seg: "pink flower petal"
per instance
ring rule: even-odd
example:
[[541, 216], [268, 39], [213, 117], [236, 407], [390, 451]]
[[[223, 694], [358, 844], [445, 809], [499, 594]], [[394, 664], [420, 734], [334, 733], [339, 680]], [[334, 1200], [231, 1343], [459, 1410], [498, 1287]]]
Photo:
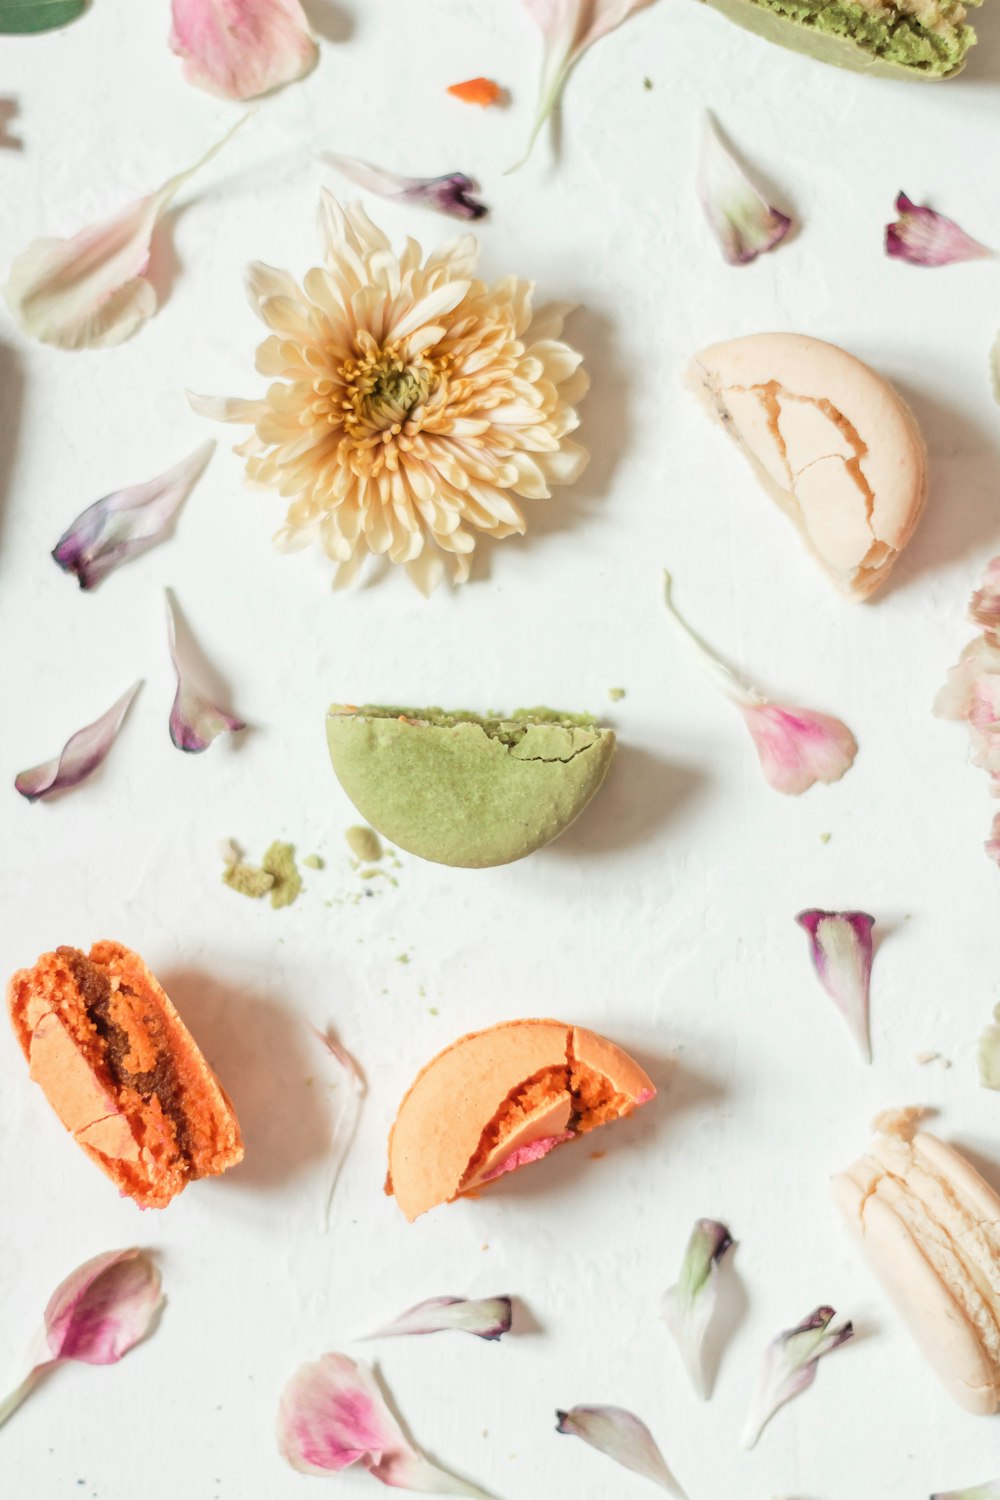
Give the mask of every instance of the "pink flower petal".
[[854, 736], [843, 722], [831, 716], [808, 710], [785, 708], [769, 703], [741, 705], [742, 714], [755, 744], [765, 780], [776, 790], [788, 795], [800, 795], [818, 782], [829, 784], [838, 781], [853, 764], [858, 747]]
[[720, 1262], [734, 1244], [727, 1227], [716, 1221], [701, 1219], [696, 1222], [689, 1238], [678, 1282], [664, 1295], [662, 1316], [677, 1346], [694, 1389], [700, 1399], [707, 1400], [711, 1393], [709, 1376], [705, 1366], [704, 1345], [717, 1301]]
[[961, 261], [992, 257], [994, 252], [969, 236], [952, 220], [928, 207], [915, 204], [901, 191], [894, 204], [900, 218], [887, 226], [885, 234], [885, 250], [888, 257], [901, 259], [913, 265], [929, 267], [938, 267]]
[[509, 1296], [485, 1299], [469, 1299], [453, 1297], [440, 1297], [428, 1299], [416, 1305], [366, 1337], [371, 1339], [407, 1335], [426, 1335], [446, 1331], [462, 1331], [488, 1341], [497, 1341], [510, 1330], [512, 1319], [512, 1302]]
[[369, 1368], [338, 1353], [326, 1353], [315, 1362], [302, 1365], [289, 1382], [281, 1398], [277, 1426], [279, 1450], [291, 1467], [304, 1474], [325, 1475], [359, 1464], [386, 1486], [431, 1493], [462, 1495], [485, 1500], [484, 1492], [431, 1465], [408, 1441], [389, 1409]]
[[987, 632], [991, 633], [1000, 630], [1000, 557], [995, 557], [986, 565], [982, 585], [972, 595], [969, 608], [970, 618]]
[[564, 1435], [574, 1435], [624, 1467], [649, 1479], [662, 1489], [680, 1497], [684, 1495], [670, 1471], [647, 1426], [631, 1412], [614, 1406], [577, 1406], [568, 1411], [557, 1411], [557, 1432]]
[[127, 339], [157, 308], [157, 294], [145, 274], [149, 266], [151, 240], [156, 224], [187, 180], [218, 153], [244, 121], [240, 121], [192, 167], [170, 179], [153, 194], [133, 202], [113, 218], [80, 231], [69, 239], [37, 239], [13, 262], [4, 292], [12, 314], [25, 332], [42, 342], [71, 350], [115, 345]]
[[[937, 717], [966, 722], [973, 764], [989, 773], [994, 796], [1000, 794], [1000, 627], [1000, 558], [994, 558], [987, 565], [982, 586], [972, 594], [969, 612], [973, 620], [982, 627], [981, 632], [964, 647], [957, 663], [949, 669], [947, 680], [937, 695], [932, 709]], [[988, 856], [1000, 864], [1000, 819], [999, 815], [984, 846]]]
[[839, 1347], [853, 1336], [853, 1324], [849, 1321], [832, 1331], [828, 1331], [835, 1314], [833, 1307], [823, 1306], [818, 1308], [793, 1329], [781, 1333], [766, 1350], [742, 1440], [742, 1447], [749, 1449], [755, 1446], [764, 1428], [781, 1406], [808, 1388], [815, 1380], [818, 1359]]
[[790, 218], [768, 204], [747, 177], [726, 146], [711, 115], [705, 114], [697, 176], [698, 194], [709, 224], [717, 239], [725, 259], [731, 265], [749, 264], [759, 255], [775, 248], [788, 234], [793, 224]]
[[401, 198], [420, 203], [440, 213], [464, 220], [475, 220], [487, 214], [488, 207], [474, 196], [478, 190], [475, 182], [466, 174], [459, 172], [428, 178], [409, 177], [380, 168], [354, 157], [325, 153], [322, 158], [343, 175], [363, 188], [385, 198]]
[[812, 960], [821, 983], [845, 1019], [866, 1062], [872, 1061], [869, 1014], [869, 992], [873, 955], [872, 931], [875, 919], [867, 913], [857, 911], [835, 912], [812, 909], [798, 913], [795, 920], [810, 936]]
[[262, 95], [298, 79], [312, 70], [318, 59], [317, 45], [299, 0], [172, 0], [171, 49], [184, 60], [184, 75], [187, 81], [213, 94], [232, 99], [245, 100]]
[[129, 707], [141, 683], [138, 679], [99, 719], [72, 735], [58, 756], [49, 761], [18, 774], [14, 783], [17, 791], [31, 802], [76, 786], [93, 773], [109, 753]]
[[76, 517], [60, 538], [51, 555], [64, 571], [75, 574], [82, 590], [92, 589], [117, 567], [154, 546], [167, 535], [177, 512], [204, 469], [216, 445], [210, 440], [180, 463], [156, 478], [112, 493], [97, 501]]
[[167, 607], [169, 648], [177, 679], [177, 687], [169, 719], [170, 737], [176, 748], [189, 753], [200, 753], [207, 749], [217, 736], [224, 732], [240, 732], [247, 727], [245, 722], [226, 712], [212, 702], [191, 683], [178, 658], [176, 639], [176, 615], [169, 592], [166, 596]]

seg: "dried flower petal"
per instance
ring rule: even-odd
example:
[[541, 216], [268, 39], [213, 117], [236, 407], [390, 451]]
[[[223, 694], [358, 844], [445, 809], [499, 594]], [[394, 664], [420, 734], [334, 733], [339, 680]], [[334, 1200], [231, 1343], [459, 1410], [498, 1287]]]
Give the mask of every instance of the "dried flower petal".
[[718, 241], [725, 260], [732, 265], [748, 264], [762, 254], [775, 248], [789, 234], [793, 220], [768, 204], [747, 177], [722, 138], [713, 117], [706, 113], [703, 126], [697, 173], [698, 194], [709, 224]]
[[192, 167], [170, 179], [156, 193], [133, 202], [112, 219], [82, 230], [69, 239], [38, 239], [13, 262], [4, 292], [12, 313], [25, 332], [44, 343], [70, 350], [117, 345], [131, 336], [157, 309], [157, 293], [146, 275], [150, 259], [151, 237], [160, 218], [188, 179], [215, 156], [244, 121], [240, 121]]
[[515, 170], [527, 160], [545, 122], [558, 102], [571, 70], [582, 55], [592, 44], [614, 30], [632, 15], [649, 4], [652, 0], [522, 0], [527, 9], [542, 30], [544, 46], [537, 111], [524, 157], [511, 170]]
[[1000, 1004], [994, 1008], [993, 1021], [985, 1027], [978, 1040], [976, 1053], [979, 1081], [982, 1087], [1000, 1091]]
[[99, 1365], [116, 1363], [147, 1334], [162, 1303], [159, 1273], [146, 1252], [136, 1249], [101, 1254], [83, 1264], [61, 1283], [50, 1299], [44, 1314], [44, 1334], [37, 1340], [29, 1373], [15, 1391], [0, 1404], [0, 1426], [15, 1411], [44, 1372], [67, 1360]]
[[673, 604], [671, 575], [664, 570], [664, 599], [669, 613], [683, 640], [727, 697], [738, 707], [753, 739], [765, 780], [775, 789], [787, 795], [800, 795], [818, 782], [828, 784], [839, 780], [853, 764], [858, 748], [853, 734], [841, 720], [815, 711], [777, 706], [739, 679], [686, 624]]
[[1000, 1478], [972, 1488], [949, 1492], [942, 1492], [931, 1496], [929, 1500], [1000, 1500]]
[[94, 503], [77, 516], [60, 538], [51, 555], [63, 570], [76, 575], [82, 590], [92, 589], [118, 566], [150, 549], [166, 537], [177, 512], [203, 471], [216, 445], [210, 440], [176, 466], [154, 479], [113, 492]]
[[447, 92], [464, 102], [486, 107], [502, 102], [505, 91], [493, 80], [483, 77], [479, 77], [448, 86]]
[[226, 712], [213, 703], [191, 683], [179, 662], [176, 640], [176, 615], [171, 595], [166, 593], [169, 648], [177, 679], [177, 686], [169, 720], [170, 737], [176, 748], [189, 753], [200, 753], [207, 749], [219, 734], [225, 732], [240, 732], [247, 727], [245, 722]]
[[734, 1243], [727, 1228], [718, 1222], [700, 1218], [696, 1223], [689, 1238], [678, 1283], [667, 1291], [663, 1300], [662, 1315], [676, 1343], [696, 1393], [703, 1401], [711, 1394], [709, 1378], [704, 1362], [704, 1341], [717, 1302], [719, 1263]]
[[648, 1428], [637, 1416], [627, 1410], [612, 1406], [577, 1406], [568, 1411], [557, 1411], [557, 1430], [560, 1434], [576, 1436], [624, 1467], [649, 1479], [663, 1489], [678, 1496], [683, 1496]]
[[973, 592], [969, 607], [969, 615], [972, 621], [980, 625], [985, 632], [992, 633], [1000, 630], [1000, 557], [995, 557], [987, 563], [981, 587]]
[[309, 1028], [342, 1070], [347, 1089], [333, 1125], [331, 1148], [334, 1165], [323, 1211], [323, 1232], [328, 1233], [333, 1199], [345, 1160], [356, 1135], [365, 1088], [364, 1080], [357, 1063], [329, 1031], [324, 1032], [309, 1023]]
[[894, 204], [900, 219], [886, 226], [885, 237], [885, 252], [890, 257], [904, 260], [913, 265], [935, 267], [968, 260], [993, 257], [993, 251], [970, 237], [952, 220], [928, 207], [915, 204], [901, 191]]
[[213, 94], [230, 99], [246, 100], [269, 92], [298, 79], [312, 70], [318, 59], [318, 48], [299, 0], [172, 0], [171, 49], [183, 59], [185, 80]]
[[462, 1331], [489, 1341], [497, 1341], [510, 1330], [512, 1319], [512, 1302], [509, 1296], [473, 1300], [446, 1296], [428, 1299], [418, 1304], [366, 1337], [371, 1339], [404, 1335], [424, 1335], [447, 1331]]
[[781, 1333], [766, 1350], [742, 1440], [742, 1447], [749, 1449], [755, 1446], [764, 1428], [781, 1406], [807, 1389], [815, 1379], [818, 1359], [839, 1347], [853, 1336], [853, 1324], [849, 1321], [828, 1332], [836, 1311], [830, 1306], [821, 1306], [794, 1328]]
[[409, 177], [380, 168], [353, 157], [325, 153], [322, 158], [343, 175], [361, 187], [386, 198], [401, 198], [420, 203], [433, 210], [455, 218], [473, 220], [483, 217], [488, 211], [488, 207], [472, 195], [478, 190], [476, 183], [464, 173], [457, 172], [429, 178]]
[[[933, 711], [937, 717], [966, 721], [973, 764], [990, 773], [993, 795], [1000, 794], [1000, 634], [995, 625], [1000, 609], [1000, 558], [993, 558], [987, 566], [982, 587], [973, 593], [969, 610], [971, 618], [982, 627], [981, 633], [965, 646], [957, 663], [949, 670], [947, 680], [935, 699]], [[1000, 865], [1000, 818], [999, 814], [994, 820], [990, 836], [983, 845], [989, 857]]]
[[97, 769], [109, 753], [128, 709], [141, 683], [140, 678], [99, 719], [72, 735], [58, 756], [49, 761], [18, 774], [15, 780], [15, 789], [31, 802], [78, 785]]
[[369, 1368], [338, 1353], [326, 1353], [315, 1362], [302, 1365], [284, 1389], [278, 1414], [278, 1439], [281, 1455], [297, 1472], [318, 1475], [333, 1474], [358, 1463], [386, 1486], [421, 1492], [468, 1496], [478, 1500], [488, 1500], [484, 1492], [431, 1465], [408, 1441], [390, 1411]]
[[835, 912], [812, 909], [798, 913], [795, 920], [810, 935], [812, 960], [821, 983], [843, 1016], [866, 1062], [872, 1061], [869, 1013], [869, 992], [873, 953], [872, 931], [875, 919], [869, 914], [858, 911]]

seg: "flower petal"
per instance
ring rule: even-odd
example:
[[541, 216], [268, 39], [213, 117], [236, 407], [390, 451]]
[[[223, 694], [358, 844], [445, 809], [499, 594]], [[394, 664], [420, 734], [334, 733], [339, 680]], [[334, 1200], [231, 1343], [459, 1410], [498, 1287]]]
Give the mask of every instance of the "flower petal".
[[873, 954], [872, 931], [875, 919], [867, 913], [857, 911], [835, 912], [811, 909], [799, 913], [795, 920], [810, 936], [812, 959], [821, 983], [844, 1017], [866, 1062], [872, 1061], [869, 1014], [869, 991]]
[[836, 1311], [831, 1307], [822, 1305], [794, 1328], [783, 1332], [774, 1340], [765, 1353], [742, 1439], [742, 1447], [749, 1449], [754, 1447], [764, 1428], [781, 1406], [808, 1388], [815, 1379], [818, 1360], [853, 1337], [853, 1324], [849, 1321], [828, 1332]]
[[731, 265], [749, 264], [759, 255], [775, 248], [789, 234], [793, 220], [768, 204], [747, 177], [723, 141], [713, 117], [706, 113], [703, 126], [697, 173], [698, 194], [709, 224], [717, 239], [725, 259]]
[[970, 237], [952, 220], [928, 207], [915, 204], [901, 191], [896, 198], [895, 207], [900, 217], [885, 228], [885, 252], [890, 257], [904, 260], [913, 265], [936, 267], [962, 261], [992, 257], [995, 252]]
[[969, 607], [970, 618], [987, 632], [995, 632], [1000, 630], [1000, 557], [993, 557], [986, 566], [982, 584], [979, 589], [973, 592]]
[[734, 1243], [725, 1225], [703, 1218], [696, 1222], [688, 1242], [678, 1282], [663, 1297], [662, 1315], [676, 1343], [696, 1394], [704, 1401], [712, 1393], [704, 1361], [704, 1342], [717, 1300], [719, 1263]]
[[942, 1492], [931, 1496], [929, 1500], [1000, 1500], [1000, 1478], [968, 1489], [964, 1489], [960, 1491]]
[[177, 679], [177, 686], [169, 720], [170, 737], [174, 745], [180, 750], [191, 753], [199, 753], [207, 749], [219, 734], [225, 732], [240, 732], [247, 727], [245, 722], [223, 711], [190, 683], [179, 662], [176, 641], [176, 615], [171, 595], [167, 593], [168, 638], [170, 653]]
[[315, 1362], [302, 1365], [285, 1388], [280, 1402], [277, 1430], [281, 1455], [298, 1472], [317, 1475], [339, 1472], [358, 1463], [387, 1486], [423, 1492], [462, 1495], [485, 1500], [484, 1492], [463, 1482], [430, 1464], [408, 1441], [392, 1415], [369, 1368], [338, 1353], [326, 1353]]
[[458, 172], [427, 178], [408, 177], [378, 167], [354, 157], [325, 153], [322, 159], [359, 186], [386, 198], [402, 198], [420, 203], [436, 211], [455, 218], [473, 220], [483, 217], [488, 211], [488, 207], [474, 196], [478, 189], [476, 183], [466, 174]]
[[993, 1090], [1000, 1090], [1000, 1004], [993, 1011], [993, 1021], [985, 1027], [977, 1042], [976, 1055], [979, 1081], [981, 1086]]
[[333, 1158], [333, 1169], [324, 1207], [323, 1222], [324, 1233], [328, 1233], [333, 1199], [343, 1165], [357, 1132], [362, 1101], [366, 1092], [364, 1080], [358, 1065], [348, 1052], [330, 1033], [321, 1031], [310, 1024], [310, 1029], [341, 1069], [346, 1083], [346, 1094], [335, 1119], [332, 1132], [331, 1151]]
[[557, 1432], [566, 1435], [575, 1435], [622, 1466], [647, 1478], [664, 1490], [681, 1497], [683, 1492], [670, 1472], [648, 1428], [637, 1416], [627, 1410], [612, 1406], [577, 1406], [568, 1411], [557, 1411]]
[[503, 102], [505, 97], [505, 91], [493, 80], [481, 76], [448, 86], [447, 93], [467, 103], [487, 107]]
[[108, 347], [126, 340], [157, 308], [157, 294], [145, 275], [149, 264], [151, 238], [156, 224], [184, 183], [220, 151], [244, 121], [240, 121], [193, 166], [175, 176], [150, 196], [135, 201], [111, 219], [82, 230], [69, 239], [41, 239], [34, 242], [13, 262], [4, 293], [13, 315], [25, 332], [42, 342], [66, 349]]
[[[982, 587], [972, 594], [969, 611], [972, 619], [982, 627], [980, 633], [964, 647], [957, 663], [949, 669], [947, 680], [936, 696], [932, 711], [937, 717], [966, 722], [973, 764], [989, 772], [994, 794], [1000, 793], [1000, 632], [995, 626], [1000, 610], [1000, 558], [993, 558], [987, 566]], [[983, 845], [988, 856], [1000, 865], [1000, 818], [994, 818], [990, 836]]]
[[171, 49], [183, 59], [185, 80], [213, 94], [243, 101], [267, 93], [306, 75], [318, 61], [318, 48], [299, 0], [172, 0]]
[[490, 1341], [499, 1341], [503, 1334], [509, 1332], [512, 1320], [512, 1302], [509, 1296], [475, 1300], [445, 1296], [425, 1300], [366, 1337], [371, 1338], [432, 1334], [444, 1331], [462, 1331]]
[[51, 555], [63, 570], [76, 575], [82, 590], [92, 589], [116, 567], [153, 547], [167, 535], [175, 515], [204, 469], [215, 447], [214, 441], [208, 441], [180, 463], [155, 479], [114, 492], [97, 501], [76, 517], [60, 538]]
[[103, 761], [111, 749], [126, 713], [141, 683], [140, 678], [99, 719], [72, 735], [58, 756], [49, 761], [18, 774], [15, 780], [15, 789], [29, 801], [33, 802], [52, 794], [72, 788], [84, 781]]

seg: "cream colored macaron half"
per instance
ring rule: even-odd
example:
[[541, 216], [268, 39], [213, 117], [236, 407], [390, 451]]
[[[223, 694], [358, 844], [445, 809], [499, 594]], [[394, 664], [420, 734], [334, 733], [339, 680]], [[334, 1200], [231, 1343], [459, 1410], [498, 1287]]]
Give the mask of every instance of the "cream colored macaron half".
[[796, 527], [831, 580], [844, 594], [859, 599], [871, 595], [885, 580], [916, 525], [927, 499], [927, 451], [913, 415], [888, 382], [857, 358], [835, 346], [803, 334], [764, 333], [712, 345], [693, 358], [687, 381], [729, 432], [752, 465], [760, 482]]
[[891, 1134], [877, 1135], [868, 1153], [832, 1180], [834, 1196], [849, 1224], [860, 1235], [869, 1262], [908, 1325], [922, 1351], [955, 1401], [971, 1412], [988, 1416], [1000, 1409], [1000, 1199], [962, 1155], [933, 1136], [919, 1131], [910, 1140]]

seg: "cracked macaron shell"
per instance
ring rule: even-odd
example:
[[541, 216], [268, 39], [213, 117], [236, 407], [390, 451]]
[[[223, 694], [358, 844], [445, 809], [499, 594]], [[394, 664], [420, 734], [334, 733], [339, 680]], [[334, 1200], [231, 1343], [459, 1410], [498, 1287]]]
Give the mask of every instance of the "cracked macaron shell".
[[503, 1138], [478, 1167], [474, 1180], [465, 1180], [486, 1132], [510, 1099], [532, 1079], [572, 1061], [604, 1079], [624, 1101], [619, 1119], [656, 1095], [654, 1086], [642, 1068], [616, 1044], [591, 1031], [549, 1019], [528, 1019], [506, 1022], [486, 1030], [465, 1035], [438, 1054], [422, 1069], [402, 1100], [389, 1139], [389, 1170], [386, 1186], [410, 1222], [428, 1210], [484, 1183], [513, 1152], [540, 1142], [557, 1144], [564, 1136], [572, 1111], [568, 1092], [557, 1092], [544, 1099]]
[[797, 529], [836, 587], [852, 598], [866, 598], [883, 583], [919, 520], [927, 497], [927, 448], [911, 412], [889, 383], [864, 363], [838, 347], [803, 334], [764, 333], [715, 344], [693, 357], [687, 381], [731, 434], [753, 466], [759, 480]]
[[545, 710], [523, 711], [507, 720], [445, 714], [440, 710], [401, 710], [333, 705], [326, 716], [330, 758], [339, 781], [364, 819], [390, 842], [427, 860], [457, 867], [490, 867], [518, 860], [554, 840], [579, 816], [602, 784], [614, 753], [615, 733], [581, 716], [559, 716]]
[[849, 1225], [860, 1237], [869, 1263], [909, 1328], [917, 1344], [953, 1399], [975, 1415], [991, 1415], [1000, 1409], [1000, 1199], [961, 1154], [926, 1132], [916, 1132], [911, 1142], [886, 1135], [877, 1136], [868, 1153], [832, 1180], [833, 1196]]

